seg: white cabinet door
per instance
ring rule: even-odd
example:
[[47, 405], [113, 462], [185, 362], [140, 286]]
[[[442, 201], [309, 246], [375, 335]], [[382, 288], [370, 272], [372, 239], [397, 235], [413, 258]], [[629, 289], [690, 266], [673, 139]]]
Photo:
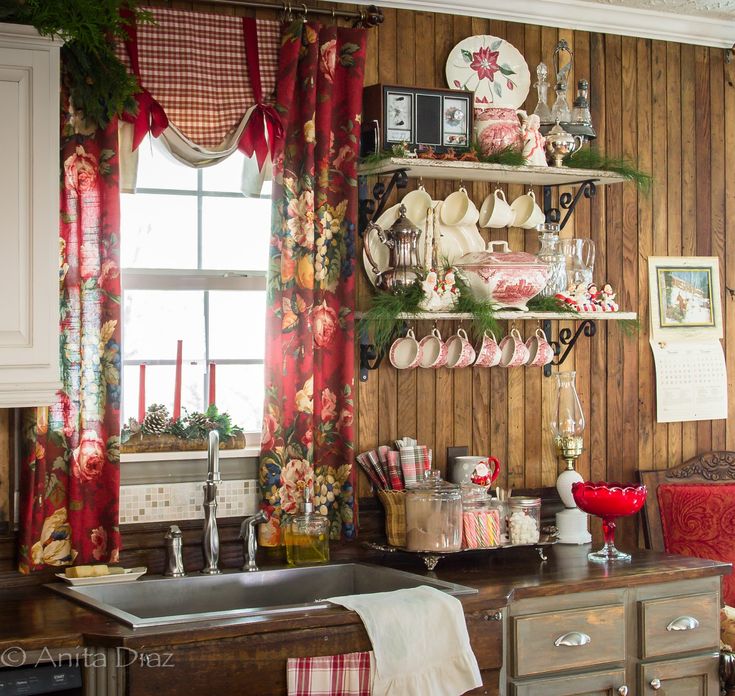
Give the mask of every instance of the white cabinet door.
[[59, 350], [59, 96], [59, 47], [57, 42], [39, 37], [31, 28], [0, 24], [0, 407], [44, 405], [52, 402], [60, 385]]

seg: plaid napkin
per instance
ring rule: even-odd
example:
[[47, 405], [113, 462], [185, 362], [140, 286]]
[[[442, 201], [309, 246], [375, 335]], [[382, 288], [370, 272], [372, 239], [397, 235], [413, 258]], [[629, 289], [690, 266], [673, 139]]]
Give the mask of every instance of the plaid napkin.
[[393, 450], [389, 450], [386, 454], [390, 485], [392, 490], [399, 491], [404, 489], [403, 475], [400, 464], [399, 453]]
[[372, 651], [320, 657], [292, 658], [287, 659], [287, 696], [371, 696], [374, 667], [374, 655]]
[[415, 446], [401, 447], [399, 455], [401, 468], [403, 473], [404, 482], [407, 487], [415, 484], [424, 478], [424, 471], [431, 469], [431, 453], [427, 446], [423, 445], [413, 445]]

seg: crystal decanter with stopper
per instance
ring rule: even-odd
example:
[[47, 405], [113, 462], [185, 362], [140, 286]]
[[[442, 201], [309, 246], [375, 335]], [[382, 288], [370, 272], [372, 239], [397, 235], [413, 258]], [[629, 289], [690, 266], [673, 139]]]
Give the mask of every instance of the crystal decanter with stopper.
[[559, 543], [574, 544], [582, 544], [591, 542], [591, 536], [588, 530], [588, 516], [577, 507], [572, 492], [572, 485], [576, 482], [582, 482], [583, 478], [574, 468], [574, 462], [583, 453], [583, 435], [585, 427], [585, 419], [575, 386], [575, 372], [571, 371], [557, 372], [557, 393], [555, 419], [552, 424], [555, 445], [559, 456], [566, 461], [567, 467], [558, 476], [556, 487], [562, 501], [565, 506], [564, 510], [556, 514], [556, 523]]
[[547, 124], [553, 124], [554, 120], [550, 109], [547, 103], [549, 86], [548, 77], [548, 68], [544, 62], [538, 64], [536, 71], [537, 79], [535, 85], [537, 92], [538, 103], [533, 113], [538, 116], [542, 125]]
[[537, 254], [537, 258], [549, 266], [549, 275], [546, 285], [539, 295], [546, 297], [553, 297], [557, 294], [566, 290], [566, 269], [565, 258], [559, 247], [559, 237], [560, 227], [558, 223], [542, 223], [536, 228], [539, 233], [540, 248]]
[[592, 120], [589, 105], [589, 82], [585, 79], [580, 79], [577, 83], [577, 94], [573, 104], [573, 108], [571, 112], [571, 121], [575, 128], [574, 132], [582, 135], [588, 140], [594, 139], [596, 134], [592, 125]]

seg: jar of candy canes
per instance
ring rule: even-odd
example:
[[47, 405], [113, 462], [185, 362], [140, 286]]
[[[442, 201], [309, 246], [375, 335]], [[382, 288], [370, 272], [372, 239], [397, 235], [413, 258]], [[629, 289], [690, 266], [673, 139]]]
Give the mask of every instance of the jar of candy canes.
[[510, 497], [509, 504], [508, 531], [511, 544], [516, 545], [538, 543], [540, 536], [540, 522], [541, 500], [536, 497]]
[[497, 547], [501, 543], [500, 518], [498, 509], [484, 487], [480, 486], [474, 486], [470, 484], [462, 487], [462, 500], [463, 504], [462, 521], [462, 547], [466, 549], [480, 549]]

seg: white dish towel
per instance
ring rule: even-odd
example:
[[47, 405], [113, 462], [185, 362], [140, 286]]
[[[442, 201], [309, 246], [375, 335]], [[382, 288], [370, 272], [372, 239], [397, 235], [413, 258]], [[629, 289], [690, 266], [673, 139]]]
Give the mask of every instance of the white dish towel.
[[329, 601], [357, 612], [362, 620], [372, 644], [375, 658], [373, 696], [458, 696], [483, 684], [477, 662], [471, 647], [461, 602], [457, 599], [439, 590], [426, 586], [389, 592], [329, 598]]

